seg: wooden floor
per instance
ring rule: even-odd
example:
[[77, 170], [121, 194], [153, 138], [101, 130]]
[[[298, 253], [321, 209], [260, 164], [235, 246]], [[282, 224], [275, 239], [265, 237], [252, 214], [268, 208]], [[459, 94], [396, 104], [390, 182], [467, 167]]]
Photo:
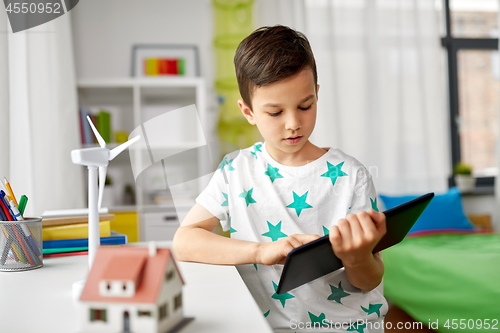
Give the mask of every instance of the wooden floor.
[[[431, 333], [435, 333], [435, 331], [426, 327], [425, 325], [420, 325], [410, 316], [404, 311], [398, 307], [393, 304], [390, 304], [389, 309], [385, 318], [385, 332], [408, 332]], [[397, 328], [398, 322], [400, 329]], [[392, 323], [392, 328], [387, 328], [391, 326]]]

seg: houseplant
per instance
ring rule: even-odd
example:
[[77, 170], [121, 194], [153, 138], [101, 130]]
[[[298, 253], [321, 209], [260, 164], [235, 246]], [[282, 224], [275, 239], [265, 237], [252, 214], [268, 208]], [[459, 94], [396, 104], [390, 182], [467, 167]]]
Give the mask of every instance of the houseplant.
[[469, 165], [462, 162], [460, 162], [455, 165], [453, 171], [455, 183], [459, 189], [461, 193], [468, 192], [472, 192], [475, 186], [476, 180], [472, 175], [472, 166]]

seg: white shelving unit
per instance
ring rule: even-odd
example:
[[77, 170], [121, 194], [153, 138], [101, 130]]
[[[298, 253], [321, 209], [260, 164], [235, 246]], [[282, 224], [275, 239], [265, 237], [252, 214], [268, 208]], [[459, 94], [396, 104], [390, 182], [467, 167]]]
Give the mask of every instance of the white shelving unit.
[[[94, 111], [102, 109], [111, 113], [112, 131], [124, 130], [132, 136], [136, 133], [141, 134], [141, 140], [109, 164], [108, 174], [117, 186], [115, 196], [119, 200], [125, 184], [136, 185], [135, 175], [140, 174], [136, 189], [136, 206], [131, 208], [139, 213], [140, 218], [141, 240], [170, 240], [182, 219], [194, 203], [194, 196], [198, 194], [204, 185], [200, 180], [187, 183], [183, 200], [176, 200], [174, 209], [174, 203], [158, 205], [152, 198], [155, 194], [162, 193], [163, 198], [172, 194], [165, 187], [165, 171], [176, 168], [194, 168], [198, 174], [206, 174], [206, 159], [197, 151], [197, 161], [187, 161], [180, 166], [168, 165], [165, 158], [174, 154], [205, 145], [209, 141], [207, 128], [207, 104], [204, 78], [166, 77], [156, 78], [129, 78], [83, 79], [78, 82], [79, 107], [87, 107]], [[198, 118], [191, 107], [183, 109], [187, 118], [182, 121], [165, 122], [168, 112], [195, 104]], [[125, 209], [118, 200], [114, 203], [120, 211]], [[110, 148], [117, 145], [111, 142]]]

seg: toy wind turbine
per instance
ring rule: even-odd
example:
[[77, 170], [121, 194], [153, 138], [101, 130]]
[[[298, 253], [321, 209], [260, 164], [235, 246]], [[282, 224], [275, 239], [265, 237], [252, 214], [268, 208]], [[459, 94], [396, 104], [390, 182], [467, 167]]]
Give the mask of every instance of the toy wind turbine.
[[[137, 136], [111, 150], [106, 148], [106, 143], [95, 127], [88, 115], [87, 119], [96, 137], [100, 147], [80, 149], [71, 151], [72, 163], [83, 165], [88, 167], [88, 245], [89, 270], [91, 269], [96, 253], [97, 249], [100, 244], [99, 219], [98, 212], [101, 206], [104, 187], [108, 163], [112, 160], [132, 144], [139, 140], [140, 136]], [[97, 198], [97, 174], [99, 174], [99, 193]]]

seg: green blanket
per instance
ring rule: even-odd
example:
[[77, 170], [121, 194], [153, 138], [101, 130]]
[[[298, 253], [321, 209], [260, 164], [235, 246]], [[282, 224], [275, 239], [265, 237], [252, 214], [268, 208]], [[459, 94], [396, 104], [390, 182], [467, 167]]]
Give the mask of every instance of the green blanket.
[[432, 328], [438, 332], [459, 331], [500, 331], [500, 233], [490, 234], [439, 234], [407, 238], [399, 244], [383, 251], [383, 259], [385, 267], [384, 282], [385, 297], [404, 310], [417, 321], [426, 324], [433, 323]]

